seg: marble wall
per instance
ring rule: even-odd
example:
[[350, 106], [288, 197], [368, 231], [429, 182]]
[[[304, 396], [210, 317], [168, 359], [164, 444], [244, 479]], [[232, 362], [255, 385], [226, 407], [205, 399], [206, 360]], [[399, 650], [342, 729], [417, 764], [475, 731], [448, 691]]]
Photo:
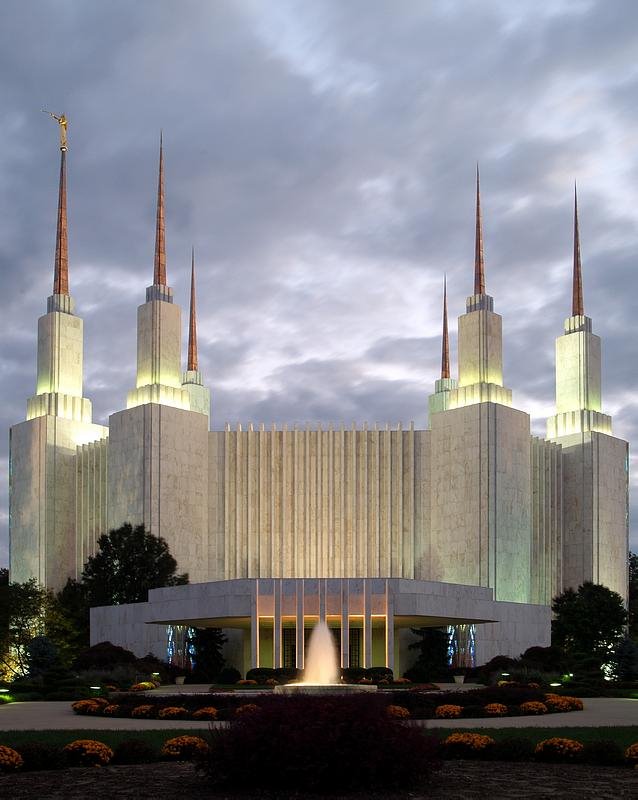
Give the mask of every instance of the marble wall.
[[208, 579], [208, 418], [203, 414], [158, 404], [145, 404], [112, 415], [109, 420], [108, 473], [108, 528], [116, 528], [126, 522], [134, 524], [144, 523], [150, 532], [165, 539], [181, 570], [188, 572], [192, 582]]
[[389, 576], [420, 577], [427, 568], [428, 490], [427, 449], [428, 431], [403, 430], [341, 429], [336, 430], [308, 429], [283, 430], [250, 429], [209, 433], [211, 476], [209, 511], [211, 530], [211, 577], [338, 577]]

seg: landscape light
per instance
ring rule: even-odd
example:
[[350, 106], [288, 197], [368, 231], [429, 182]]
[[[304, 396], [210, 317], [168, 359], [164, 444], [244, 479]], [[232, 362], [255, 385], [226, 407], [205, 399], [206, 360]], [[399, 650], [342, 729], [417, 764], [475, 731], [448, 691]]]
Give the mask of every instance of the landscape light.
[[509, 677], [511, 673], [503, 672], [501, 674], [502, 677]]
[[90, 686], [89, 688], [93, 690], [100, 690], [101, 687], [99, 686]]
[[0, 693], [8, 693], [9, 691], [9, 689], [5, 688], [0, 688]]
[[553, 682], [549, 684], [551, 685], [549, 686], [553, 687], [557, 687], [561, 686], [561, 683], [559, 682]]

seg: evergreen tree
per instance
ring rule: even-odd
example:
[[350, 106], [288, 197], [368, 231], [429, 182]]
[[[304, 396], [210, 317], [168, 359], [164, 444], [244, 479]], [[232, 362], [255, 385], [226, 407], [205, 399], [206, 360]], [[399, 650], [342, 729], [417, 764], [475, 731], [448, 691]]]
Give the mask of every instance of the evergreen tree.
[[413, 634], [419, 637], [417, 641], [410, 644], [409, 649], [418, 651], [418, 657], [413, 666], [406, 672], [406, 676], [412, 680], [423, 682], [440, 680], [449, 674], [448, 655], [449, 636], [445, 629], [425, 628], [411, 629]]
[[194, 660], [193, 680], [203, 682], [211, 682], [215, 681], [225, 664], [225, 660], [222, 654], [222, 649], [227, 639], [220, 628], [195, 628], [192, 640]]

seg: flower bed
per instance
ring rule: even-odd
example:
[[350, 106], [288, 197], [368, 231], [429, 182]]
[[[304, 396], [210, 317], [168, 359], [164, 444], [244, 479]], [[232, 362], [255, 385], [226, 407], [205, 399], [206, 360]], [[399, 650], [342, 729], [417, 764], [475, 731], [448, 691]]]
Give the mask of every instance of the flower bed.
[[[142, 764], [165, 760], [170, 761], [207, 759], [211, 747], [221, 745], [227, 732], [208, 740], [199, 736], [182, 735], [166, 739], [160, 751], [159, 745], [152, 746], [143, 738], [125, 740], [112, 749], [105, 743], [91, 739], [74, 740], [63, 746], [30, 742], [11, 747], [0, 744], [0, 775], [17, 771], [48, 770], [79, 766], [98, 767], [113, 764]], [[575, 739], [559, 737], [548, 738], [534, 745], [533, 739], [514, 737], [494, 740], [491, 736], [473, 732], [455, 731], [434, 745], [433, 757], [447, 760], [462, 759], [483, 759], [499, 761], [556, 763], [634, 767], [638, 767], [638, 741], [624, 748], [615, 741], [596, 740], [583, 743]], [[264, 714], [244, 717], [239, 727], [249, 726], [257, 740], [263, 739], [263, 721], [277, 722], [271, 715], [272, 707], [264, 709]], [[401, 725], [401, 717], [389, 717], [385, 715], [389, 724], [397, 726], [398, 743], [405, 740], [401, 737], [418, 733], [414, 730]], [[312, 736], [307, 744], [314, 746]], [[291, 736], [297, 728], [292, 725]], [[351, 715], [345, 714], [350, 721]]]
[[[582, 710], [583, 705], [580, 699], [544, 692], [534, 687], [505, 685], [467, 691], [439, 692], [425, 691], [416, 686], [409, 690], [385, 691], [378, 694], [390, 706], [401, 706], [412, 720], [499, 717], [561, 713]], [[290, 699], [283, 697], [274, 697], [268, 692], [257, 694], [247, 704], [240, 693], [211, 692], [205, 695], [144, 696], [143, 703], [136, 693], [120, 693], [115, 699], [93, 698], [72, 703], [73, 710], [79, 714], [172, 720], [231, 721], [247, 711], [256, 711], [266, 702], [287, 703]]]

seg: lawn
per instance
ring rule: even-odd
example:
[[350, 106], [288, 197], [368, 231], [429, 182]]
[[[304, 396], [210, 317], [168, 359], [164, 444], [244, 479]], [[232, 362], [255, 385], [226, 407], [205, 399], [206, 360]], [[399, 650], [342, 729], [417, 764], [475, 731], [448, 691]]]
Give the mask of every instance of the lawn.
[[596, 727], [508, 728], [481, 728], [478, 724], [476, 728], [469, 729], [435, 728], [426, 731], [440, 738], [444, 738], [455, 732], [469, 732], [485, 734], [498, 741], [513, 738], [525, 738], [537, 743], [545, 739], [557, 737], [574, 739], [583, 743], [603, 740], [616, 742], [624, 748], [638, 741], [638, 726], [616, 727], [610, 726]]
[[[79, 730], [9, 731], [0, 732], [0, 745], [15, 746], [29, 742], [37, 742], [60, 746], [76, 739], [95, 739], [112, 747], [125, 740], [140, 738], [159, 749], [167, 739], [182, 735], [207, 735], [206, 728], [200, 731], [175, 729], [165, 730]], [[638, 741], [638, 726], [616, 727], [513, 728], [477, 728], [461, 730], [465, 732], [477, 732], [489, 735], [496, 740], [511, 738], [526, 738], [536, 743], [546, 738], [561, 737], [575, 739], [583, 743], [600, 740], [613, 740], [624, 748]], [[427, 729], [427, 733], [443, 739], [452, 733], [454, 729]]]

